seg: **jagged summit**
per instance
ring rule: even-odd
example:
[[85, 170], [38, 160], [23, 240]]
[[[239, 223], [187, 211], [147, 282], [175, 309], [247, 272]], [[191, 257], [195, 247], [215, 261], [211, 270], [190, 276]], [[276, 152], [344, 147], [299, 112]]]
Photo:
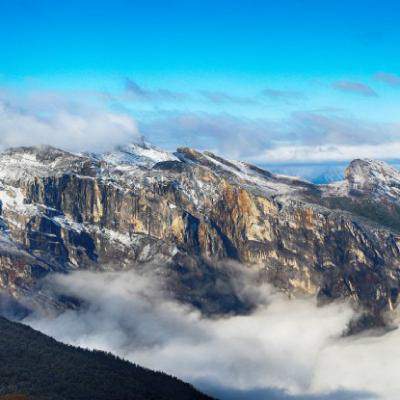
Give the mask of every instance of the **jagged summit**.
[[30, 180], [40, 176], [56, 176], [68, 173], [72, 173], [92, 176], [114, 170], [120, 169], [119, 174], [130, 167], [137, 167], [151, 169], [156, 163], [166, 161], [178, 161], [171, 153], [162, 150], [145, 142], [141, 143], [133, 143], [128, 145], [116, 147], [114, 150], [102, 153], [73, 153], [49, 146], [43, 145], [28, 147], [19, 147], [8, 149], [0, 153], [0, 178], [7, 182], [13, 182], [21, 180]]
[[119, 146], [113, 151], [104, 153], [100, 155], [100, 158], [105, 161], [112, 164], [123, 164], [136, 165], [151, 168], [158, 162], [171, 161], [176, 161], [177, 159], [172, 153], [162, 150], [155, 146], [147, 142], [144, 141], [140, 143], [132, 143], [127, 145]]
[[87, 176], [113, 175], [118, 180], [123, 179], [131, 181], [144, 176], [137, 169], [152, 171], [147, 173], [153, 177], [168, 173], [180, 171], [190, 165], [205, 168], [231, 181], [236, 181], [248, 187], [273, 195], [299, 194], [318, 188], [325, 195], [347, 196], [365, 193], [377, 196], [384, 196], [396, 201], [400, 195], [400, 172], [382, 161], [363, 159], [358, 159], [351, 161], [345, 172], [345, 180], [325, 185], [314, 185], [302, 179], [274, 174], [261, 168], [244, 162], [225, 159], [211, 152], [202, 152], [189, 148], [178, 148], [174, 153], [163, 150], [143, 140], [139, 142], [116, 147], [113, 151], [109, 151], [102, 153], [82, 153], [76, 154], [49, 146], [21, 147], [8, 149], [0, 153], [0, 178], [5, 182], [14, 182], [20, 180], [29, 180], [39, 176], [55, 176], [69, 173]]
[[35, 146], [21, 146], [8, 148], [0, 151], [1, 158], [8, 157], [16, 159], [23, 159], [41, 161], [45, 162], [48, 161], [53, 161], [60, 157], [65, 157], [71, 155], [71, 153], [67, 151], [48, 145], [39, 145]]
[[6, 149], [1, 153], [10, 155], [19, 154], [30, 154], [34, 155], [38, 157], [42, 157], [45, 159], [51, 158], [55, 158], [58, 156], [64, 156], [70, 152], [68, 152], [60, 149], [50, 145], [41, 144], [36, 146], [23, 146], [13, 147]]
[[340, 196], [362, 196], [382, 198], [396, 202], [400, 202], [400, 171], [399, 171], [383, 161], [367, 159], [356, 159], [351, 161], [345, 172], [345, 180], [326, 185], [328, 194]]
[[[113, 176], [117, 181], [136, 182], [144, 177], [151, 177], [155, 179], [161, 175], [174, 172], [174, 168], [180, 170], [197, 166], [206, 169], [231, 181], [237, 181], [254, 189], [277, 195], [302, 190], [312, 185], [299, 179], [276, 175], [248, 163], [224, 159], [210, 152], [200, 152], [190, 148], [178, 148], [176, 152], [172, 153], [160, 149], [144, 141], [117, 147], [112, 151], [101, 153], [91, 153], [75, 154], [48, 146], [24, 147], [10, 149], [0, 154], [0, 178], [9, 183], [21, 180], [31, 180], [39, 176], [57, 176], [69, 173], [87, 176]], [[150, 171], [155, 168], [152, 172], [147, 173], [142, 171]]]
[[48, 145], [24, 146], [10, 148], [0, 152], [1, 157], [8, 157], [17, 161], [21, 160], [42, 162], [44, 164], [49, 164], [60, 158], [69, 159], [80, 158], [91, 158], [115, 164], [127, 164], [147, 166], [151, 166], [158, 162], [170, 160], [177, 160], [172, 153], [163, 150], [145, 141], [136, 143], [132, 143], [116, 146], [113, 150], [97, 153], [88, 152], [78, 153], [74, 153]]
[[390, 195], [398, 195], [400, 186], [400, 172], [386, 163], [382, 161], [366, 159], [357, 159], [352, 161], [345, 171], [345, 177], [349, 184], [350, 190], [367, 191], [382, 191]]
[[41, 146], [12, 148], [0, 153], [0, 179], [6, 182], [13, 182], [21, 180], [29, 180], [37, 177], [55, 175], [65, 173], [65, 171], [71, 172], [75, 172], [79, 171], [84, 163], [90, 162], [89, 158], [74, 154], [49, 146]]

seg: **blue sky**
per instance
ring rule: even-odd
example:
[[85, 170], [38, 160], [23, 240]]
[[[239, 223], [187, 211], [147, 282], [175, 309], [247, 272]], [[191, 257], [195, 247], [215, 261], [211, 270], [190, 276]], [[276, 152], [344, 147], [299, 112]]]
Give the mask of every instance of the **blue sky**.
[[[376, 152], [376, 158], [395, 158], [400, 146], [398, 107], [400, 99], [400, 58], [398, 52], [400, 41], [400, 3], [396, 1], [332, 1], [294, 0], [278, 1], [129, 1], [125, 0], [99, 1], [2, 0], [0, 4], [0, 85], [4, 102], [36, 117], [49, 113], [48, 106], [56, 113], [53, 95], [70, 112], [79, 112], [78, 101], [106, 111], [127, 115], [136, 121], [139, 131], [156, 143], [171, 148], [181, 144], [210, 149], [234, 157], [240, 157], [258, 162], [343, 160], [357, 156], [357, 146], [361, 144], [360, 156], [374, 156], [373, 148], [384, 143]], [[307, 156], [317, 146], [332, 146], [311, 157]], [[38, 111], [37, 100], [41, 92], [42, 109]], [[33, 105], [25, 99], [34, 97]]]
[[244, 78], [261, 79], [277, 76], [327, 77], [350, 76], [369, 76], [379, 70], [400, 70], [400, 61], [395, 51], [400, 39], [398, 20], [400, 5], [397, 1], [296, 1], [292, 0], [274, 1], [153, 1], [77, 1], [59, 2], [40, 0], [4, 0], [0, 4], [1, 63], [4, 74], [17, 78], [36, 76], [51, 78], [66, 74], [81, 77], [82, 73], [93, 73], [103, 78], [134, 73], [144, 78], [166, 76], [174, 78], [209, 75], [212, 79], [228, 75], [238, 79]]

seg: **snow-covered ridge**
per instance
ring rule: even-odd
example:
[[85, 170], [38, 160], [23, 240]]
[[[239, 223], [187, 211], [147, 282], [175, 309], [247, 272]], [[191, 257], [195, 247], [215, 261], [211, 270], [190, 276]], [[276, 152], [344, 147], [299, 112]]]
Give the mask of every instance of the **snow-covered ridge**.
[[0, 180], [10, 183], [20, 181], [29, 181], [36, 177], [55, 176], [59, 174], [72, 173], [80, 173], [84, 170], [86, 174], [92, 176], [96, 174], [101, 165], [107, 169], [114, 170], [119, 169], [123, 172], [135, 167], [150, 169], [157, 163], [165, 161], [176, 161], [177, 159], [173, 154], [160, 149], [145, 142], [138, 144], [132, 144], [121, 146], [110, 152], [100, 153], [90, 153], [76, 154], [57, 149], [49, 146], [23, 147], [8, 149], [0, 154]]
[[227, 162], [217, 158], [212, 153], [204, 153], [207, 159], [239, 178], [239, 179], [254, 185], [267, 192], [274, 193], [284, 194], [292, 192], [297, 189], [295, 182], [290, 182], [286, 177], [274, 175], [266, 171], [254, 167], [244, 162], [230, 160]]
[[128, 145], [117, 147], [114, 151], [96, 155], [102, 160], [110, 164], [117, 165], [123, 164], [134, 165], [151, 168], [158, 162], [171, 161], [176, 161], [177, 159], [173, 154], [158, 148], [144, 141], [142, 144], [133, 143]]
[[175, 153], [177, 157], [184, 162], [192, 164], [198, 164], [210, 169], [215, 172], [220, 176], [228, 178], [247, 188], [253, 188], [267, 195], [283, 195], [292, 194], [299, 191], [300, 192], [315, 186], [308, 182], [297, 178], [273, 174], [256, 166], [244, 162], [224, 159], [210, 152], [205, 152], [201, 153], [189, 148], [181, 148]]
[[36, 177], [55, 175], [59, 172], [64, 171], [72, 171], [78, 169], [88, 159], [48, 146], [38, 146], [36, 147], [20, 147], [7, 150], [0, 154], [0, 180], [7, 182], [14, 182], [22, 180], [30, 180]]
[[[353, 160], [347, 168], [345, 174], [345, 180], [327, 185], [314, 185], [304, 180], [274, 174], [262, 169], [244, 162], [224, 159], [210, 152], [200, 152], [187, 148], [178, 149], [176, 153], [165, 151], [143, 141], [118, 147], [114, 151], [103, 153], [96, 153], [74, 154], [47, 146], [14, 148], [0, 153], [0, 182], [4, 185], [12, 185], [22, 181], [29, 181], [37, 177], [45, 177], [73, 173], [88, 177], [112, 178], [111, 181], [120, 181], [140, 184], [163, 178], [168, 172], [153, 168], [156, 164], [169, 161], [188, 166], [196, 165], [209, 169], [219, 176], [233, 181], [248, 188], [252, 187], [268, 195], [296, 195], [313, 188], [319, 188], [324, 196], [348, 196], [357, 192], [368, 193], [375, 195], [383, 196], [400, 201], [400, 172], [382, 161], [370, 160]], [[201, 191], [201, 187], [193, 181], [191, 185]], [[10, 197], [5, 197], [6, 202], [10, 202]]]

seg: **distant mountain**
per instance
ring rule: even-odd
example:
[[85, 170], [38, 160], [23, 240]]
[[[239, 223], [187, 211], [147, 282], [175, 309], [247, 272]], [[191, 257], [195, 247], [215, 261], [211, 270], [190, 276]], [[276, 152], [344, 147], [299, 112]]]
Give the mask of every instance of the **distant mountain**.
[[62, 344], [24, 325], [0, 318], [0, 399], [7, 400], [138, 400], [211, 400], [211, 398], [195, 390], [192, 386], [165, 374], [145, 369], [102, 352], [85, 350]]
[[367, 315], [368, 324], [381, 324], [383, 316], [395, 309], [399, 300], [400, 280], [400, 180], [398, 171], [384, 163], [371, 160], [354, 160], [346, 169], [343, 180], [335, 183], [317, 185], [304, 180], [275, 174], [247, 163], [225, 159], [208, 152], [201, 153], [189, 148], [181, 148], [172, 154], [146, 144], [135, 144], [104, 154], [73, 154], [49, 147], [17, 148], [0, 153], [0, 287], [18, 302], [29, 297], [29, 307], [63, 307], [76, 306], [73, 299], [53, 298], [51, 292], [42, 291], [43, 277], [55, 272], [67, 273], [78, 269], [101, 270], [150, 269], [164, 278], [168, 290], [176, 299], [191, 304], [207, 315], [247, 312], [255, 305], [239, 294], [231, 276], [231, 269], [224, 266], [223, 261], [228, 259], [249, 266], [265, 280], [291, 295], [316, 295], [322, 302], [346, 297]]
[[[296, 176], [302, 179], [304, 179], [315, 184], [327, 184], [338, 181], [343, 181], [345, 172], [349, 162], [326, 162], [324, 163], [302, 163], [272, 164], [268, 164], [262, 165], [262, 167], [276, 174], [281, 174], [291, 176]], [[400, 163], [396, 160], [392, 160], [387, 163], [398, 170], [400, 167]]]
[[291, 176], [296, 176], [300, 178], [316, 184], [326, 184], [344, 179], [344, 172], [348, 164], [344, 162], [338, 163], [312, 163], [278, 164], [268, 164], [262, 166], [273, 173]]

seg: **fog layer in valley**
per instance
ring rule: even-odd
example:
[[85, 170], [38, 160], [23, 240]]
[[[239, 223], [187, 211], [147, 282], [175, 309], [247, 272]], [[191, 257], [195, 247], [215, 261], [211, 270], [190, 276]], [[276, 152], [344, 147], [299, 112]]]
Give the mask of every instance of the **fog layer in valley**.
[[[198, 311], [178, 303], [165, 294], [157, 278], [129, 272], [107, 273], [77, 272], [70, 275], [54, 276], [49, 283], [56, 292], [78, 298], [83, 302], [78, 310], [67, 310], [55, 318], [34, 314], [24, 321], [31, 326], [66, 343], [109, 351], [147, 367], [167, 372], [195, 384], [200, 388], [223, 399], [261, 399], [266, 398], [287, 399], [369, 399], [373, 398], [396, 399], [400, 386], [397, 377], [400, 366], [400, 333], [396, 330], [381, 336], [366, 335], [343, 339], [342, 334], [354, 313], [348, 305], [339, 303], [317, 308], [315, 299], [297, 299], [291, 300], [267, 286], [252, 289], [261, 304], [250, 316], [232, 316], [216, 319], [203, 318]], [[251, 288], [242, 287], [243, 295], [248, 295]]]

